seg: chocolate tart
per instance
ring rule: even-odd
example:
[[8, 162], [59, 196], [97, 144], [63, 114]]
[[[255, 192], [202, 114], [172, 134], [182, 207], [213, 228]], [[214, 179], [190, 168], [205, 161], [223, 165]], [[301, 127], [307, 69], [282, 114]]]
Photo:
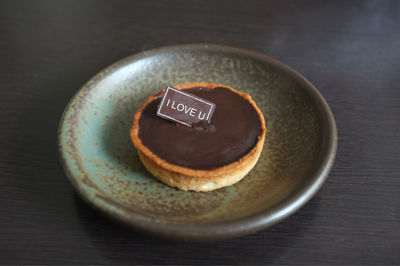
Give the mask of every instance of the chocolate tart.
[[254, 167], [261, 153], [264, 143], [266, 130], [264, 117], [262, 113], [248, 94], [240, 92], [228, 86], [211, 83], [186, 83], [173, 86], [174, 88], [179, 89], [215, 103], [216, 107], [210, 123], [194, 124], [190, 127], [172, 122], [156, 116], [156, 111], [165, 90], [150, 96], [138, 110], [134, 117], [134, 121], [130, 131], [131, 139], [145, 168], [158, 180], [168, 185], [185, 191], [189, 190], [200, 191], [210, 191], [237, 183]]

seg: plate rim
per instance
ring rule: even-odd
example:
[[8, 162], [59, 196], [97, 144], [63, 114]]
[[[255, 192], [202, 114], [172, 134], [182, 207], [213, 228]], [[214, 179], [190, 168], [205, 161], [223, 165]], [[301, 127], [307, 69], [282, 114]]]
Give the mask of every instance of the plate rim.
[[[288, 217], [305, 205], [319, 190], [326, 180], [335, 161], [338, 142], [338, 136], [335, 118], [328, 104], [316, 87], [311, 82], [298, 72], [289, 66], [267, 55], [254, 51], [242, 48], [218, 44], [200, 43], [196, 44], [183, 44], [159, 47], [137, 53], [123, 58], [102, 69], [77, 90], [69, 100], [60, 119], [57, 136], [57, 145], [60, 162], [65, 173], [75, 190], [86, 203], [107, 216], [134, 229], [144, 231], [153, 235], [182, 240], [212, 240], [230, 238], [244, 235], [255, 232], [273, 225]], [[256, 214], [234, 220], [211, 223], [197, 224], [155, 221], [136, 213], [131, 212], [132, 216], [127, 217], [116, 212], [112, 208], [123, 208], [117, 204], [100, 198], [96, 195], [90, 195], [79, 183], [69, 169], [64, 153], [62, 142], [63, 126], [68, 112], [71, 106], [85, 90], [90, 90], [90, 83], [98, 81], [104, 74], [113, 72], [126, 65], [142, 58], [175, 49], [211, 49], [239, 53], [248, 57], [260, 60], [284, 72], [302, 84], [303, 89], [307, 91], [320, 116], [325, 116], [325, 120], [319, 121], [325, 126], [321, 126], [326, 136], [322, 140], [322, 146], [318, 159], [318, 168], [310, 174], [310, 184], [306, 184], [273, 207], [262, 211]]]

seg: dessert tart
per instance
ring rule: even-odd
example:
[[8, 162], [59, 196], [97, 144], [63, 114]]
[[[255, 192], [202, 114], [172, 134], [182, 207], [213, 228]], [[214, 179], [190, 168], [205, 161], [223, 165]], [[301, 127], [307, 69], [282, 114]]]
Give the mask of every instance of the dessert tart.
[[210, 191], [237, 183], [254, 167], [261, 153], [264, 143], [266, 130], [265, 121], [262, 113], [248, 94], [240, 92], [228, 86], [217, 84], [216, 83], [186, 83], [173, 86], [173, 88], [178, 89], [214, 103], [216, 107], [210, 122], [204, 121], [193, 123], [191, 127], [172, 122], [155, 115], [165, 90], [157, 93], [149, 97], [138, 110], [134, 117], [134, 121], [130, 131], [130, 136], [133, 143], [145, 168], [158, 180], [168, 185], [185, 191], [189, 190], [200, 191]]

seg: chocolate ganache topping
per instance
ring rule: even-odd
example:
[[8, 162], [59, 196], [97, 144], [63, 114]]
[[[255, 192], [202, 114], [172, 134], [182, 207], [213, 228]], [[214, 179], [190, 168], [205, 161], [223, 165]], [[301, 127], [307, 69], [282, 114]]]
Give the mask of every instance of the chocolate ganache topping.
[[212, 88], [192, 87], [194, 88], [184, 89], [184, 91], [205, 99], [215, 103], [216, 107], [210, 123], [206, 122], [200, 122], [189, 127], [172, 122], [156, 116], [156, 112], [162, 95], [148, 104], [142, 112], [139, 122], [139, 137], [144, 145], [155, 154], [169, 163], [189, 168], [201, 170], [211, 170], [231, 163], [238, 160], [249, 152], [256, 144], [262, 132], [260, 118], [256, 111], [250, 103], [239, 95], [228, 89], [222, 87]]

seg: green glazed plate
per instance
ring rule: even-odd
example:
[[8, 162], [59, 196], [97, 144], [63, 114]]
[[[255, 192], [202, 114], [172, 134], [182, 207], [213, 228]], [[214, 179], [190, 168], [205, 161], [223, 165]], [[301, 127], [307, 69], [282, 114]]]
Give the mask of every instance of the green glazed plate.
[[[123, 59], [106, 68], [87, 82], [71, 100], [65, 110], [59, 129], [59, 147], [62, 164], [69, 180], [84, 200], [103, 213], [133, 228], [160, 236], [188, 240], [207, 240], [233, 237], [254, 232], [274, 224], [293, 213], [308, 201], [319, 189], [327, 177], [334, 161], [337, 145], [337, 132], [334, 118], [327, 104], [314, 86], [302, 76], [287, 66], [267, 56], [243, 49], [211, 44], [193, 44], [166, 47], [143, 52]], [[155, 179], [145, 170], [130, 140], [129, 132], [136, 110], [151, 95], [169, 86], [187, 82], [210, 82], [224, 84], [251, 95], [265, 116], [267, 128], [266, 140], [262, 154], [255, 168], [241, 181], [235, 185], [210, 192], [186, 192], [166, 186]]]

